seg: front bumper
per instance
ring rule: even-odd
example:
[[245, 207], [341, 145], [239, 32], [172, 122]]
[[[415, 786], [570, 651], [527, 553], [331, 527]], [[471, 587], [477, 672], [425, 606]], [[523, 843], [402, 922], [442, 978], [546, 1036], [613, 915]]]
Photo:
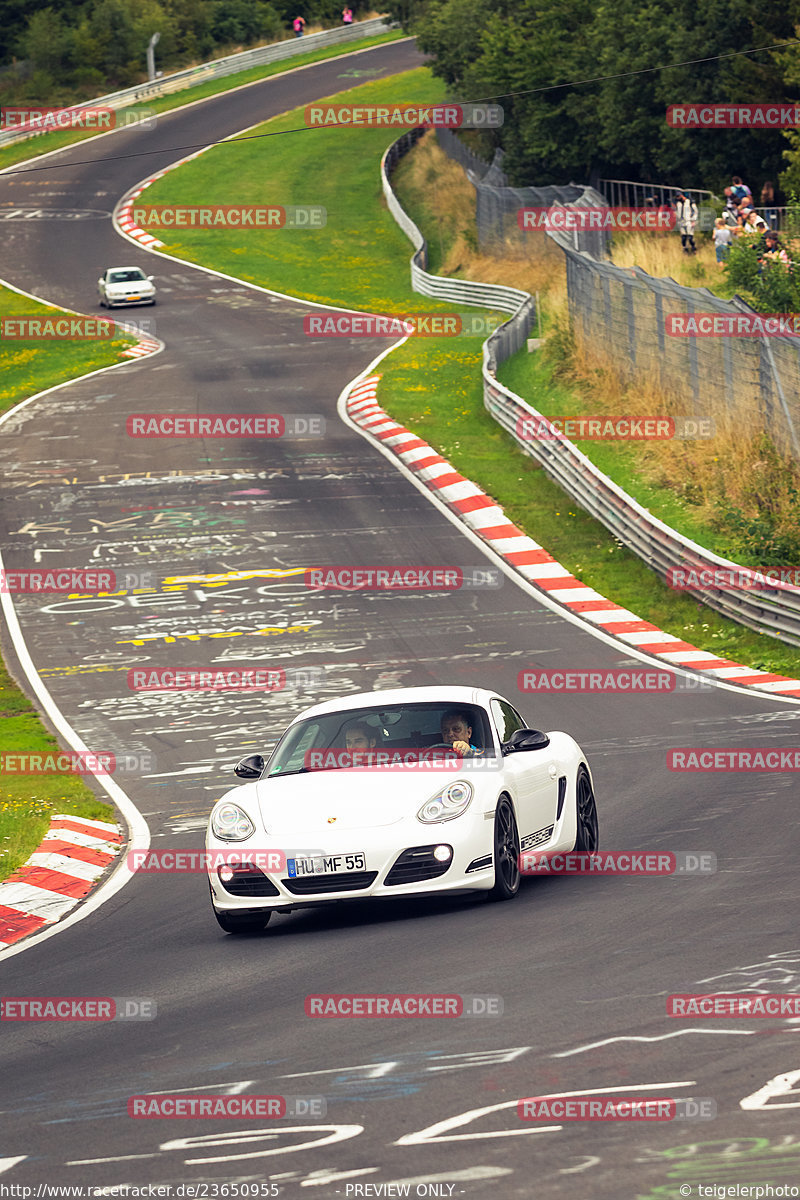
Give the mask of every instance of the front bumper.
[[[374, 830], [349, 830], [338, 833], [334, 844], [327, 844], [323, 852], [328, 856], [365, 853], [365, 869], [358, 871], [290, 877], [287, 870], [275, 871], [254, 868], [234, 873], [234, 879], [223, 883], [217, 867], [208, 871], [214, 907], [221, 911], [285, 909], [350, 899], [387, 898], [443, 892], [489, 890], [493, 885], [492, 843], [493, 823], [472, 818], [461, 831], [456, 828], [460, 821], [446, 822], [437, 827], [418, 824], [413, 829], [403, 828], [404, 837], [387, 850], [385, 838], [378, 840]], [[247, 843], [232, 844], [207, 839], [207, 851], [223, 851], [229, 861], [238, 848], [246, 861]], [[449, 846], [453, 856], [444, 866], [433, 858], [434, 846]], [[482, 860], [488, 864], [468, 870], [476, 860]]]

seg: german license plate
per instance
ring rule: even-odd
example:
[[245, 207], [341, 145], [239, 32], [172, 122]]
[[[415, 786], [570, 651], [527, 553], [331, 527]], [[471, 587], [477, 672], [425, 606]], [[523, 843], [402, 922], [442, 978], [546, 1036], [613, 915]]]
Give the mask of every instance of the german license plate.
[[365, 853], [352, 853], [329, 856], [318, 856], [306, 858], [287, 858], [288, 877], [302, 877], [321, 874], [330, 874], [365, 870]]

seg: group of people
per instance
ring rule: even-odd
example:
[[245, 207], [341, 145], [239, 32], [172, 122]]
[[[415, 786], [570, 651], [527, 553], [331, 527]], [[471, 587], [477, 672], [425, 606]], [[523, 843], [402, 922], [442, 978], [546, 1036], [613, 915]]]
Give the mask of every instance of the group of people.
[[[724, 189], [726, 203], [723, 215], [715, 220], [713, 235], [717, 263], [720, 270], [724, 269], [733, 239], [739, 237], [760, 239], [756, 244], [760, 260], [779, 261], [790, 266], [790, 260], [776, 229], [778, 214], [775, 204], [775, 192], [773, 182], [767, 181], [762, 188], [760, 199], [765, 215], [761, 216], [756, 210], [751, 190], [739, 176], [732, 176], [731, 185]], [[677, 229], [680, 234], [684, 253], [696, 254], [694, 235], [698, 221], [698, 206], [686, 191], [677, 190], [674, 202]]]
[[[293, 20], [292, 25], [296, 38], [302, 37], [304, 33], [304, 28], [306, 24], [305, 20], [301, 15], [297, 15]], [[347, 26], [354, 22], [353, 10], [346, 4], [342, 12], [342, 23]]]
[[751, 190], [739, 176], [733, 176], [730, 186], [724, 189], [726, 204], [722, 216], [716, 219], [713, 234], [717, 263], [720, 270], [724, 269], [734, 237], [759, 238], [755, 244], [759, 254], [759, 260], [779, 261], [788, 265], [790, 261], [776, 229], [778, 214], [775, 208], [775, 190], [771, 181], [767, 181], [762, 188], [760, 199], [765, 216], [761, 216], [755, 209]]

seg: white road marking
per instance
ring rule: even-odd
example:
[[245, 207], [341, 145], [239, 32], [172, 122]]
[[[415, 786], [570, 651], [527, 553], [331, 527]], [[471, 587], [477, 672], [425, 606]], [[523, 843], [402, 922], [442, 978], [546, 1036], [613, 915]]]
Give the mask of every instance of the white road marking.
[[29, 1156], [25, 1155], [20, 1155], [22, 1156], [0, 1158], [0, 1174], [1, 1174], [9, 1170], [17, 1164], [25, 1160]]
[[[404, 1135], [393, 1144], [398, 1145], [417, 1145], [438, 1142], [527, 1135], [562, 1130], [562, 1126], [538, 1126], [526, 1128], [444, 1136], [450, 1130], [470, 1123], [482, 1116], [508, 1109], [516, 1109], [519, 1098], [494, 1105], [472, 1110], [436, 1123], [423, 1130]], [[538, 1098], [547, 1099], [598, 1094], [603, 1095], [620, 1092], [635, 1095], [642, 1090], [665, 1090], [696, 1086], [696, 1081], [671, 1081], [666, 1083], [636, 1084], [589, 1089], [580, 1089], [559, 1093], [548, 1093]]]
[[752, 1036], [756, 1031], [690, 1028], [675, 1031], [665, 1034], [652, 1036], [626, 1035], [609, 1038], [582, 1046], [569, 1051], [556, 1053], [550, 1056], [555, 1058], [567, 1057], [617, 1042], [643, 1042], [650, 1043], [690, 1034], [711, 1034], [733, 1036]]
[[[773, 1077], [760, 1089], [740, 1100], [740, 1106], [743, 1110], [800, 1108], [800, 1092], [794, 1090], [793, 1085], [800, 1080], [800, 1070], [796, 1070]], [[799, 1098], [792, 1103], [774, 1104], [767, 1103], [771, 1097], [786, 1095], [790, 1093], [795, 1094]]]

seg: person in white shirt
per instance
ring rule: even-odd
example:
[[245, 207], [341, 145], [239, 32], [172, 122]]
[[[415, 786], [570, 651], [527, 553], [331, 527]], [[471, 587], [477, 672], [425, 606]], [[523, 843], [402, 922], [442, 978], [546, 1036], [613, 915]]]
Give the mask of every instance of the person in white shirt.
[[696, 253], [696, 248], [694, 240], [694, 232], [698, 219], [698, 209], [696, 203], [688, 197], [684, 191], [678, 191], [676, 197], [676, 220], [678, 229], [681, 235], [682, 246], [685, 253]]

